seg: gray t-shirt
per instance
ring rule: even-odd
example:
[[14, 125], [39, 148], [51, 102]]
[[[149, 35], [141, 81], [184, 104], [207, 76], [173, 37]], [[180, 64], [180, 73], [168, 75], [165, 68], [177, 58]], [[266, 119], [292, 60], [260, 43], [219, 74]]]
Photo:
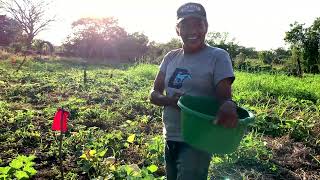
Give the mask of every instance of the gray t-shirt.
[[[225, 50], [215, 47], [207, 46], [203, 49], [195, 54], [185, 54], [183, 49], [179, 49], [171, 51], [165, 56], [160, 66], [160, 71], [165, 74], [165, 89], [166, 95], [171, 96], [176, 92], [183, 92], [188, 95], [199, 96], [208, 96], [215, 97], [215, 87], [220, 81], [226, 78], [234, 78], [234, 75], [232, 65], [229, 54]], [[165, 106], [162, 115], [164, 126], [164, 133], [166, 140], [177, 141], [183, 141], [180, 125], [180, 110], [171, 106]]]

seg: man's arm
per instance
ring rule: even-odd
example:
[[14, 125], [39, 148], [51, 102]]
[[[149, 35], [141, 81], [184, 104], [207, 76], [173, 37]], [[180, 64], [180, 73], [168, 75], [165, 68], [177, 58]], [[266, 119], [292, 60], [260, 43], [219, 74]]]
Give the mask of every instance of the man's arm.
[[180, 96], [179, 94], [175, 94], [175, 95], [171, 97], [163, 95], [165, 86], [164, 81], [165, 83], [165, 75], [163, 72], [159, 71], [154, 82], [154, 85], [152, 91], [151, 89], [150, 99], [151, 103], [152, 103], [159, 106], [166, 106], [170, 105], [173, 106], [177, 106], [177, 102]]
[[232, 79], [230, 78], [226, 78], [222, 80], [217, 84], [216, 88], [216, 92], [217, 98], [221, 105], [222, 104], [226, 101], [232, 99]]
[[237, 126], [238, 120], [236, 108], [236, 104], [232, 101], [232, 80], [231, 78], [227, 78], [222, 80], [217, 84], [216, 88], [216, 92], [217, 98], [218, 100], [221, 105], [217, 115], [216, 123], [222, 125], [227, 128], [233, 128]]

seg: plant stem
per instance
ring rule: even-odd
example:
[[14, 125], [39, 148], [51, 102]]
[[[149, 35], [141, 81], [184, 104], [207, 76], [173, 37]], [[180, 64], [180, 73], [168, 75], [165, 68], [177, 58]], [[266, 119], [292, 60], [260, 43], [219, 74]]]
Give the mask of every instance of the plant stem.
[[28, 56], [24, 55], [24, 58], [22, 62], [17, 69], [16, 71], [17, 73], [26, 61], [26, 57]]
[[61, 110], [62, 108], [62, 111], [60, 123], [60, 139], [59, 152], [60, 166], [61, 176], [62, 180], [64, 179], [63, 171], [63, 167], [62, 152], [62, 148], [63, 132], [63, 120], [64, 110], [62, 106]]

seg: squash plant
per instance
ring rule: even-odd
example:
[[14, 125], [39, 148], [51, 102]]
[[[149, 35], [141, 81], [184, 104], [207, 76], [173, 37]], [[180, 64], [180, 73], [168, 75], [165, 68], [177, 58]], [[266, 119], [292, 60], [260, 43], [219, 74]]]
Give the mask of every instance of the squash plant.
[[9, 166], [4, 167], [0, 167], [0, 179], [3, 180], [7, 179], [11, 179], [15, 178], [20, 180], [21, 179], [28, 179], [32, 176], [33, 176], [38, 172], [32, 167], [36, 164], [32, 161], [37, 157], [33, 155], [28, 156], [22, 155], [18, 155], [16, 158], [9, 163]]

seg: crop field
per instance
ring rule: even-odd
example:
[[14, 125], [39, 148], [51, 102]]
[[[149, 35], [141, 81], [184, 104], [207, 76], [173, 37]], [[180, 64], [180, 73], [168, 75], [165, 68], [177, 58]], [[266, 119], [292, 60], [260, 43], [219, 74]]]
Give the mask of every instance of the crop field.
[[[57, 108], [63, 107], [71, 113], [68, 121], [68, 130], [64, 135], [62, 147], [63, 171], [65, 179], [165, 179], [163, 151], [164, 143], [162, 135], [161, 108], [153, 105], [149, 101], [148, 96], [158, 69], [157, 65], [145, 64], [123, 65], [89, 65], [85, 67], [81, 64], [73, 61], [53, 60], [30, 60], [17, 72], [18, 65], [21, 61], [13, 63], [9, 60], [0, 60], [0, 179], [60, 179], [59, 142], [59, 132], [51, 130], [52, 121]], [[213, 156], [210, 166], [209, 179], [320, 179], [320, 76], [307, 74], [302, 78], [292, 77], [281, 74], [255, 73], [240, 72], [236, 71], [236, 79], [233, 86], [234, 99], [240, 105], [252, 111], [256, 116], [255, 122], [248, 129], [247, 133], [236, 152], [222, 156]]]

